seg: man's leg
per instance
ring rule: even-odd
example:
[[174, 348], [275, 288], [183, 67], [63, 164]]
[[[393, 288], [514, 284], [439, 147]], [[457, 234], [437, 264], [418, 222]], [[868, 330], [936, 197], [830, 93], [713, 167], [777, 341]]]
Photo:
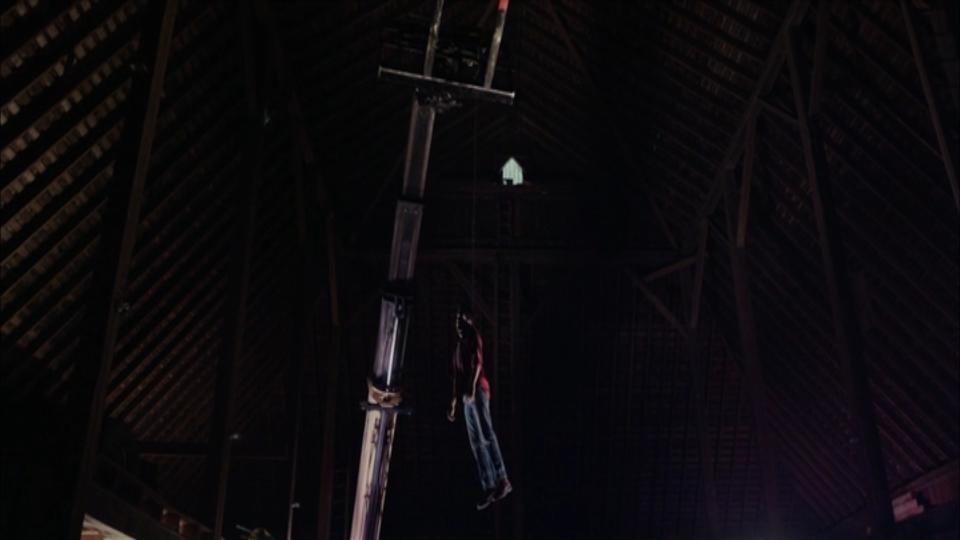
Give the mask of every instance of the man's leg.
[[496, 478], [491, 472], [493, 468], [490, 461], [490, 456], [487, 449], [489, 442], [484, 436], [481, 416], [478, 410], [476, 400], [471, 401], [464, 397], [463, 404], [464, 418], [470, 444], [477, 466], [482, 487], [485, 492], [492, 491], [496, 486]]
[[497, 437], [493, 427], [489, 404], [489, 395], [482, 390], [478, 392], [477, 404], [476, 408], [481, 416], [481, 430], [483, 437], [488, 443], [487, 447], [489, 454], [489, 461], [491, 465], [491, 475], [497, 485], [501, 484], [507, 481], [507, 475]]

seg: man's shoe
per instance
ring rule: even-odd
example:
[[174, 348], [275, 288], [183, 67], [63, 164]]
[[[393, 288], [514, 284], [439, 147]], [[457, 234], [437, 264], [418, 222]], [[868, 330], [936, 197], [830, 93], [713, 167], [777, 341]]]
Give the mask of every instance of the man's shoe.
[[483, 499], [476, 504], [477, 511], [482, 511], [488, 507], [496, 500], [495, 497], [497, 492], [494, 490], [489, 490], [485, 495]]
[[499, 485], [497, 490], [494, 496], [494, 501], [498, 501], [506, 497], [510, 493], [512, 492], [512, 486], [509, 480], [504, 479]]

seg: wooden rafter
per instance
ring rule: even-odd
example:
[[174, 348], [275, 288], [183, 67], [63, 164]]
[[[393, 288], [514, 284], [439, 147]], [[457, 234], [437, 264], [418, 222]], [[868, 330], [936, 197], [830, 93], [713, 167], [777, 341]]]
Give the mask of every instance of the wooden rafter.
[[261, 106], [259, 65], [256, 61], [254, 17], [252, 6], [243, 3], [238, 9], [244, 68], [245, 128], [243, 182], [238, 192], [237, 205], [240, 226], [232, 256], [234, 262], [225, 314], [224, 344], [222, 354], [217, 364], [215, 395], [213, 410], [209, 463], [214, 509], [214, 538], [220, 538], [223, 533], [228, 481], [232, 454], [233, 433], [239, 365], [243, 356], [252, 264], [258, 207], [258, 195], [262, 177], [261, 171], [264, 136]]
[[148, 173], [178, 5], [176, 0], [155, 1], [149, 8], [151, 17], [146, 17], [134, 72], [133, 83], [127, 106], [126, 133], [115, 165], [110, 195], [103, 219], [99, 264], [94, 275], [85, 341], [77, 355], [75, 408], [86, 413], [82, 423], [85, 427], [79, 438], [80, 457], [71, 502], [71, 510], [64, 528], [65, 538], [77, 538], [82, 528], [85, 501], [97, 461], [107, 387], [115, 353], [121, 313], [126, 311], [127, 282], [137, 235], [146, 178]]
[[846, 375], [853, 419], [859, 442], [858, 447], [864, 469], [863, 480], [870, 516], [872, 534], [881, 539], [887, 538], [892, 534], [893, 520], [885, 466], [869, 383], [869, 374], [865, 363], [862, 330], [856, 315], [855, 303], [846, 264], [846, 255], [838, 224], [839, 219], [832, 195], [832, 189], [824, 148], [815, 119], [811, 119], [806, 112], [807, 101], [795, 32], [789, 32], [784, 39], [791, 84], [807, 175], [807, 181], [810, 188], [822, 265], [825, 277], [827, 298], [831, 309], [835, 345]]
[[296, 499], [302, 419], [303, 415], [303, 383], [305, 366], [309, 364], [314, 356], [314, 308], [315, 304], [312, 300], [315, 296], [311, 279], [315, 267], [313, 259], [313, 235], [308, 222], [306, 199], [304, 191], [305, 179], [302, 149], [296, 143], [291, 149], [290, 164], [292, 180], [294, 184], [292, 205], [294, 209], [297, 239], [297, 243], [300, 253], [300, 262], [293, 308], [296, 345], [290, 364], [288, 388], [290, 393], [288, 409], [292, 417], [290, 429], [290, 459], [287, 482], [288, 482], [286, 540], [293, 540], [294, 514]]
[[[479, 264], [491, 264], [498, 261], [505, 263], [513, 262], [530, 265], [584, 266], [640, 266], [651, 268], [676, 262], [677, 253], [671, 250], [632, 250], [620, 252], [606, 252], [590, 249], [568, 249], [548, 247], [542, 248], [533, 247], [493, 248], [447, 247], [449, 248], [423, 248], [418, 255], [417, 262], [421, 264], [446, 263], [450, 261], [471, 262], [475, 260]], [[381, 260], [387, 256], [380, 251], [358, 251], [346, 253], [350, 257], [355, 257], [365, 260]]]
[[692, 265], [698, 264], [698, 256], [692, 256], [690, 257], [685, 257], [644, 275], [642, 280], [648, 283], [675, 273]]
[[[312, 284], [312, 277], [319, 267], [314, 248], [317, 237], [311, 226], [309, 199], [305, 191], [307, 176], [307, 166], [315, 163], [318, 157], [309, 137], [299, 96], [280, 38], [272, 9], [266, 1], [258, 0], [255, 4], [256, 13], [265, 30], [268, 51], [275, 67], [281, 93], [287, 101], [287, 110], [293, 143], [290, 159], [294, 197], [293, 203], [297, 240], [301, 255], [298, 285], [300, 301], [295, 309], [298, 326], [299, 349], [297, 362], [293, 365], [291, 386], [296, 394], [294, 411], [296, 416], [291, 432], [292, 443], [288, 482], [286, 539], [292, 540], [294, 532], [294, 514], [296, 503], [300, 432], [302, 420], [302, 377], [305, 366], [319, 357], [314, 345], [315, 321], [315, 299], [319, 292]], [[334, 241], [336, 234], [328, 234], [329, 294], [332, 326], [331, 345], [328, 355], [326, 401], [324, 406], [323, 433], [321, 452], [321, 481], [318, 511], [318, 538], [326, 538], [329, 531], [329, 518], [332, 495], [332, 471], [334, 440], [333, 420], [336, 409], [336, 388], [338, 372], [340, 321]], [[333, 231], [334, 220], [330, 207], [330, 199], [328, 187], [321, 177], [315, 182], [320, 210], [327, 213], [326, 228], [328, 233]]]
[[645, 282], [641, 276], [635, 272], [632, 268], [628, 268], [627, 271], [632, 283], [654, 307], [669, 324], [679, 333], [685, 338], [689, 335], [687, 328], [680, 321], [677, 317]]

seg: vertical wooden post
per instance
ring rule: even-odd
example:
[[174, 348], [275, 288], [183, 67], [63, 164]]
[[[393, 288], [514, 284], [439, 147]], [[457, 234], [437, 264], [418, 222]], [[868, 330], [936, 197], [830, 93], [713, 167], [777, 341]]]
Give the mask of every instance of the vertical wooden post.
[[735, 206], [732, 197], [728, 197], [728, 238], [732, 274], [740, 334], [745, 376], [750, 393], [755, 432], [762, 473], [762, 484], [766, 509], [768, 533], [771, 537], [780, 537], [782, 530], [775, 446], [768, 424], [766, 390], [763, 378], [759, 345], [749, 288], [749, 276], [746, 249], [746, 215], [749, 211], [749, 185], [752, 181], [753, 162], [755, 158], [755, 147], [753, 142], [757, 118], [753, 115], [747, 127], [744, 160], [738, 210]]
[[[326, 253], [330, 318], [330, 342], [327, 352], [327, 373], [323, 414], [321, 461], [321, 479], [318, 514], [318, 540], [329, 540], [332, 512], [335, 460], [336, 414], [343, 342], [343, 333], [342, 312], [339, 300], [340, 296], [339, 264], [338, 253], [342, 252], [340, 241], [336, 226], [336, 217], [326, 185], [322, 178], [318, 178], [317, 184], [319, 205], [325, 216]], [[344, 512], [345, 524], [345, 534], [349, 534], [351, 514], [349, 508]], [[351, 491], [353, 484], [347, 481], [345, 501], [353, 500]]]
[[[714, 458], [710, 443], [706, 415], [707, 404], [705, 398], [706, 386], [701, 367], [702, 350], [699, 324], [706, 254], [706, 246], [709, 228], [707, 219], [703, 219], [699, 236], [687, 334], [685, 341], [685, 347], [691, 379], [691, 390], [700, 457], [705, 512], [707, 523], [706, 530], [707, 538], [716, 539], [720, 533], [719, 508], [716, 488]], [[703, 368], [705, 372], [709, 366], [705, 364]]]
[[[521, 362], [517, 362], [517, 335], [519, 311], [519, 271], [517, 263], [509, 263], [509, 293], [510, 349], [509, 353], [511, 365], [510, 372], [513, 378], [512, 385], [513, 395], [511, 399], [511, 433], [514, 479], [523, 479], [522, 470], [523, 453], [522, 438], [522, 409], [520, 405], [523, 399], [523, 379]], [[524, 488], [521, 481], [517, 483], [512, 503], [513, 513], [513, 540], [522, 540], [524, 528], [524, 511], [523, 498]], [[515, 232], [517, 227], [512, 227]]]
[[846, 377], [851, 403], [850, 408], [862, 455], [864, 488], [870, 521], [868, 534], [881, 539], [891, 537], [894, 523], [885, 466], [869, 383], [869, 375], [864, 356], [862, 331], [857, 319], [850, 278], [847, 270], [843, 240], [838, 225], [838, 214], [834, 204], [825, 153], [817, 125], [817, 118], [809, 116], [800, 69], [796, 34], [792, 31], [786, 37], [787, 58], [795, 105], [798, 112], [798, 125], [811, 195], [831, 313], [835, 343]]
[[84, 341], [77, 355], [75, 394], [71, 399], [73, 410], [84, 411], [87, 416], [80, 421], [85, 426], [78, 441], [79, 461], [72, 492], [70, 512], [63, 529], [64, 537], [73, 540], [80, 537], [86, 498], [96, 465], [104, 412], [105, 398], [119, 330], [119, 314], [125, 301], [128, 275], [135, 245], [146, 178], [149, 168], [156, 125], [179, 1], [173, 0], [155, 0], [148, 5], [135, 62], [131, 64], [133, 79], [127, 102], [128, 111], [113, 173], [108, 200], [103, 218], [98, 261], [93, 280]]
[[739, 250], [745, 247], [749, 214], [749, 207], [755, 157], [755, 145], [757, 121], [756, 115], [748, 122], [745, 137], [742, 179], [740, 190], [739, 210], [737, 219], [736, 238], [736, 246]]
[[226, 319], [223, 350], [217, 366], [215, 394], [208, 465], [214, 496], [214, 538], [221, 538], [223, 533], [228, 480], [231, 461], [232, 428], [239, 363], [242, 357], [257, 214], [263, 139], [263, 116], [258, 90], [259, 73], [254, 40], [255, 22], [251, 4], [245, 3], [238, 7], [244, 69], [245, 109], [243, 118], [245, 125], [242, 187], [237, 190], [237, 206], [240, 223], [240, 233], [235, 240], [231, 280], [225, 314]]
[[296, 312], [301, 319], [298, 330], [294, 333], [297, 342], [293, 349], [293, 353], [290, 362], [288, 391], [290, 391], [288, 413], [292, 415], [290, 426], [288, 485], [288, 493], [286, 509], [287, 514], [286, 539], [292, 540], [293, 535], [295, 511], [298, 505], [296, 496], [297, 490], [297, 479], [299, 464], [299, 450], [301, 437], [303, 377], [304, 366], [308, 357], [312, 357], [312, 329], [310, 312], [299, 308]]
[[[334, 216], [331, 212], [326, 218], [326, 234], [328, 273], [328, 289], [330, 297], [331, 341], [327, 358], [327, 374], [325, 394], [321, 459], [321, 479], [318, 524], [318, 540], [328, 540], [331, 522], [336, 425], [336, 410], [342, 339], [342, 331], [339, 300], [339, 289], [337, 267], [337, 238]], [[349, 521], [350, 514], [349, 509], [345, 514]]]
[[[289, 68], [277, 29], [274, 14], [267, 0], [255, 0], [256, 14], [264, 28], [282, 90], [288, 96], [288, 110], [294, 142], [294, 169], [297, 202], [298, 240], [304, 249], [303, 271], [304, 303], [302, 308], [304, 349], [309, 357], [319, 359], [315, 346], [316, 318], [315, 303], [319, 290], [315, 287], [306, 287], [312, 280], [311, 276], [320, 269], [318, 255], [314, 253], [314, 244], [318, 237], [310, 229], [311, 221], [307, 217], [304, 192], [305, 168], [315, 164], [317, 155], [308, 137], [297, 90], [289, 72]], [[337, 264], [337, 254], [339, 247], [334, 214], [326, 184], [318, 172], [311, 169], [311, 174], [317, 174], [316, 187], [317, 204], [324, 218], [327, 251], [329, 304], [331, 325], [329, 346], [326, 352], [327, 368], [323, 415], [321, 458], [321, 478], [318, 502], [318, 539], [325, 540], [329, 538], [332, 511], [337, 395], [342, 331]], [[292, 533], [296, 465], [292, 464], [291, 471], [288, 518], [288, 540]], [[402, 158], [397, 164], [398, 171]]]
[[[496, 257], [492, 265], [493, 271], [493, 321], [491, 328], [490, 348], [492, 365], [494, 366], [492, 384], [494, 389], [500, 389], [501, 358], [500, 352], [500, 317], [501, 303], [499, 299], [501, 293], [500, 286], [500, 262]], [[499, 505], [494, 505], [494, 536], [495, 540], [503, 539], [504, 519], [505, 513]], [[504, 416], [502, 408], [503, 400], [499, 392], [494, 392], [493, 403], [493, 416], [498, 420]]]
[[301, 253], [300, 264], [294, 310], [297, 318], [297, 344], [291, 363], [290, 375], [291, 407], [292, 412], [290, 462], [288, 481], [287, 516], [286, 540], [292, 540], [293, 536], [299, 454], [303, 406], [302, 400], [304, 366], [315, 357], [314, 339], [315, 323], [315, 301], [316, 293], [312, 284], [312, 277], [316, 269], [314, 249], [314, 238], [310, 226], [304, 190], [304, 151], [294, 132], [294, 143], [291, 159], [294, 187], [293, 193], [298, 245]]

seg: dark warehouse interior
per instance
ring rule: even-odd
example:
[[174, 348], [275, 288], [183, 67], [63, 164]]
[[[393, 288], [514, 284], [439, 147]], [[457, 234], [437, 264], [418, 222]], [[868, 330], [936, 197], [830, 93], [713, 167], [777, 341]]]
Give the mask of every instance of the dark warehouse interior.
[[960, 189], [958, 185], [958, 3], [951, 0], [8, 0], [0, 2], [0, 177], [2, 181], [2, 336], [0, 374], [0, 538], [94, 540], [452, 540], [813, 539], [941, 540], [960, 537]]

